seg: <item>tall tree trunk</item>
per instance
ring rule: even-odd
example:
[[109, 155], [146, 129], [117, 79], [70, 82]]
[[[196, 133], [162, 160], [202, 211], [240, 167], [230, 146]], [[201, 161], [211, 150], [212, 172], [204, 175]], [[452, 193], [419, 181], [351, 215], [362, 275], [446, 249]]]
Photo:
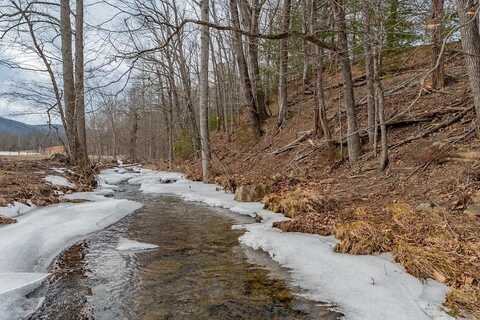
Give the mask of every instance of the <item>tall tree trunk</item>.
[[331, 131], [330, 131], [326, 114], [326, 107], [325, 96], [323, 68], [324, 68], [324, 62], [323, 64], [324, 56], [323, 49], [319, 47], [316, 48], [317, 56], [317, 70], [316, 93], [316, 103], [317, 107], [315, 110], [315, 133], [318, 134], [319, 128], [319, 124], [322, 129], [323, 135], [330, 145], [332, 141]]
[[368, 0], [363, 0], [364, 30], [364, 45], [365, 65], [367, 84], [367, 130], [369, 139], [369, 143], [372, 145], [374, 144], [376, 127], [375, 120], [375, 103], [374, 96], [375, 98], [374, 75], [374, 60], [371, 43], [372, 41], [372, 36], [371, 17], [372, 9], [369, 4]]
[[[130, 136], [129, 147], [129, 155], [130, 159], [133, 163], [137, 161], [137, 146], [138, 124], [138, 107], [135, 105], [131, 105], [130, 107], [131, 126]], [[133, 101], [132, 104], [136, 104], [136, 101]]]
[[347, 139], [348, 153], [350, 162], [354, 162], [357, 161], [360, 155], [361, 148], [356, 116], [352, 76], [346, 28], [344, 5], [344, 0], [332, 0], [332, 4], [336, 23], [337, 35], [337, 44], [339, 51], [339, 56], [342, 72], [342, 76], [344, 83], [344, 92], [345, 106], [347, 118]]
[[75, 44], [75, 95], [76, 99], [75, 106], [75, 114], [77, 129], [77, 155], [78, 157], [77, 161], [81, 168], [86, 169], [89, 163], [87, 145], [85, 123], [85, 110], [84, 87], [84, 10], [84, 4], [83, 0], [76, 0], [76, 21]]
[[431, 21], [430, 26], [432, 30], [432, 66], [434, 69], [432, 73], [432, 87], [437, 90], [443, 88], [445, 84], [444, 69], [444, 60], [443, 53], [440, 57], [441, 52], [441, 48], [443, 43], [443, 22], [444, 4], [444, 0], [432, 0], [432, 17]]
[[[303, 93], [305, 94], [307, 90], [307, 82], [310, 69], [310, 52], [311, 46], [309, 42], [303, 39], [302, 43], [303, 49], [303, 68], [302, 79]], [[306, 34], [309, 30], [309, 26], [312, 22], [311, 20], [313, 8], [311, 8], [315, 6], [314, 0], [302, 0], [302, 16], [303, 20], [302, 27], [302, 31]]]
[[72, 53], [72, 34], [70, 14], [71, 12], [69, 1], [60, 1], [61, 19], [61, 31], [62, 53], [63, 78], [64, 96], [65, 114], [67, 126], [66, 132], [68, 143], [70, 159], [72, 163], [77, 163], [77, 145], [76, 141], [77, 133], [75, 114], [75, 94], [74, 73]]
[[[279, 110], [278, 114], [277, 127], [283, 127], [285, 123], [288, 112], [288, 60], [289, 38], [287, 37], [280, 41], [280, 58], [279, 81], [278, 102]], [[291, 0], [284, 0], [283, 8], [282, 12], [282, 16], [281, 33], [289, 33], [290, 20]]]
[[374, 47], [373, 53], [374, 59], [374, 82], [376, 98], [376, 108], [378, 116], [378, 121], [380, 126], [381, 136], [381, 151], [379, 161], [379, 169], [383, 171], [387, 167], [388, 163], [388, 151], [387, 130], [385, 118], [384, 103], [384, 90], [380, 79], [381, 71], [382, 59], [380, 45], [377, 40], [377, 42]]
[[[235, 54], [240, 75], [242, 86], [246, 101], [248, 104], [250, 123], [252, 129], [256, 137], [260, 137], [262, 135], [262, 131], [260, 127], [260, 119], [257, 111], [256, 100], [252, 91], [252, 87], [247, 65], [243, 49], [241, 34], [237, 32], [233, 32], [233, 38]], [[235, 29], [240, 29], [240, 22], [238, 13], [237, 0], [230, 0], [230, 10], [232, 22]]]
[[476, 1], [472, 0], [457, 0], [457, 7], [460, 23], [462, 26], [461, 30], [462, 44], [465, 59], [474, 101], [474, 103], [476, 114], [476, 133], [480, 138], [480, 38], [479, 27], [477, 21], [478, 17], [473, 16], [477, 13]]
[[[326, 107], [324, 81], [324, 50], [318, 46], [315, 49], [317, 65], [316, 76], [316, 89], [315, 91], [316, 103], [314, 111], [314, 120], [315, 118], [314, 129], [315, 133], [317, 136], [321, 127], [322, 133], [330, 146], [332, 143], [332, 136], [328, 124], [326, 113]], [[321, 12], [317, 12], [317, 7], [312, 0], [311, 6], [310, 29], [310, 33], [314, 34], [316, 27], [319, 30], [323, 29], [326, 24], [326, 12], [325, 8], [321, 8]]]
[[[266, 108], [266, 104], [264, 92], [261, 78], [258, 55], [258, 38], [252, 35], [249, 39], [249, 53], [248, 58], [252, 82], [252, 89], [256, 97], [257, 111], [261, 120], [266, 120], [269, 116]], [[259, 33], [259, 23], [261, 8], [258, 0], [252, 0], [251, 14], [250, 29], [250, 34], [255, 34]]]
[[[210, 149], [209, 142], [208, 115], [209, 94], [208, 92], [209, 86], [208, 82], [209, 66], [209, 27], [204, 24], [201, 28], [201, 37], [200, 60], [200, 124], [201, 146], [201, 157], [203, 180], [204, 182], [208, 181], [209, 173]], [[202, 21], [209, 21], [209, 0], [202, 0], [201, 5], [201, 17]]]

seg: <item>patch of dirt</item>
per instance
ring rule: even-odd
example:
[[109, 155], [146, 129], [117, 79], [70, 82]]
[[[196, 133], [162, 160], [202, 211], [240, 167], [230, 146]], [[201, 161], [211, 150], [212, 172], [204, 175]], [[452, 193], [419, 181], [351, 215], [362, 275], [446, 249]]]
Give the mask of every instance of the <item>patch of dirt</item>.
[[[91, 191], [94, 185], [92, 182], [92, 176], [87, 177], [72, 170], [67, 170], [63, 173], [56, 172], [51, 168], [66, 168], [66, 164], [63, 161], [37, 157], [0, 157], [0, 207], [4, 207], [14, 202], [33, 204], [37, 206], [44, 206], [60, 202], [60, 198], [62, 194], [77, 191]], [[53, 186], [43, 179], [48, 175], [61, 175], [65, 177], [76, 185], [75, 189], [66, 188], [58, 186]], [[0, 224], [13, 223], [9, 220], [0, 218]]]

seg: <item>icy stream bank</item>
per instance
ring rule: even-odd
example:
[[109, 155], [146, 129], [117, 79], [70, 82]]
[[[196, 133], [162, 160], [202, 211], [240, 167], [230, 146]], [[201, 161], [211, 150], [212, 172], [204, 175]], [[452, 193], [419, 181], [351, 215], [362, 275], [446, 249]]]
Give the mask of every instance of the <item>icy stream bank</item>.
[[114, 170], [104, 171], [104, 178], [108, 184], [126, 180], [130, 183], [140, 185], [140, 190], [146, 193], [176, 195], [187, 201], [196, 201], [228, 209], [234, 212], [251, 216], [260, 215], [263, 219], [262, 223], [239, 226], [247, 231], [240, 239], [245, 245], [268, 252], [272, 259], [290, 269], [294, 284], [306, 290], [306, 294], [310, 299], [335, 304], [347, 319], [360, 320], [388, 319], [393, 320], [452, 319], [441, 308], [447, 290], [446, 286], [432, 280], [423, 282], [405, 272], [402, 266], [393, 262], [389, 255], [375, 256], [355, 256], [335, 253], [333, 249], [336, 241], [333, 237], [325, 237], [296, 233], [284, 233], [272, 227], [272, 223], [286, 218], [282, 215], [263, 210], [262, 203], [241, 203], [233, 200], [233, 195], [219, 190], [218, 186], [186, 180], [181, 174], [146, 170], [136, 173], [121, 174]]
[[66, 248], [91, 233], [102, 229], [116, 222], [141, 207], [141, 204], [133, 201], [109, 199], [101, 196], [109, 192], [109, 186], [103, 184], [97, 192], [90, 193], [90, 198], [96, 202], [73, 204], [65, 203], [41, 208], [37, 208], [17, 217], [17, 223], [0, 227], [0, 320], [22, 319], [35, 309], [42, 299], [29, 299], [25, 296], [39, 286], [47, 275], [47, 268], [55, 257]]

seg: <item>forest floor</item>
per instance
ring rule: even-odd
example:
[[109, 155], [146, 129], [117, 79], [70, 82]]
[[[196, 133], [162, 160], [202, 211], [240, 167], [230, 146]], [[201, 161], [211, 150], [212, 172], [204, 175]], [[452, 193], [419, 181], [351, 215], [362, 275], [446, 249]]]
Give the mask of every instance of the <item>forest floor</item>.
[[[412, 274], [420, 278], [432, 278], [451, 286], [445, 303], [453, 315], [462, 315], [480, 320], [480, 186], [480, 141], [475, 138], [473, 123], [474, 112], [464, 63], [456, 45], [450, 45], [446, 52], [447, 85], [443, 91], [432, 90], [422, 78], [430, 67], [430, 47], [419, 47], [403, 53], [391, 52], [385, 55], [383, 82], [386, 95], [386, 112], [389, 123], [389, 165], [384, 172], [377, 170], [378, 162], [364, 132], [360, 132], [363, 143], [363, 155], [357, 164], [348, 163], [345, 144], [337, 143], [334, 149], [327, 147], [322, 138], [310, 134], [313, 124], [314, 95], [303, 92], [300, 80], [290, 80], [289, 113], [287, 125], [282, 130], [277, 130], [275, 115], [264, 123], [265, 135], [258, 141], [251, 137], [242, 115], [239, 120], [242, 126], [229, 137], [221, 131], [212, 135], [212, 168], [215, 182], [232, 191], [244, 184], [267, 184], [272, 192], [263, 199], [266, 208], [283, 213], [293, 219], [276, 225], [282, 230], [327, 235], [334, 234], [340, 241], [336, 251], [352, 254], [376, 254], [388, 252]], [[345, 133], [345, 114], [343, 110], [342, 82], [339, 73], [329, 72], [326, 80], [329, 124], [338, 142]], [[353, 67], [359, 127], [366, 128], [366, 87], [363, 66], [356, 63]], [[178, 162], [178, 169], [187, 173], [191, 179], [201, 179], [199, 163], [194, 161]], [[276, 113], [276, 103], [274, 98], [268, 102], [272, 113]]]
[[[77, 191], [90, 191], [92, 186], [86, 184], [79, 180], [79, 175], [68, 169], [64, 161], [57, 160], [42, 156], [0, 156], [0, 224], [11, 223], [15, 223], [15, 216], [38, 206], [44, 206], [60, 202], [63, 195]], [[46, 180], [47, 176], [54, 179], [50, 182]]]

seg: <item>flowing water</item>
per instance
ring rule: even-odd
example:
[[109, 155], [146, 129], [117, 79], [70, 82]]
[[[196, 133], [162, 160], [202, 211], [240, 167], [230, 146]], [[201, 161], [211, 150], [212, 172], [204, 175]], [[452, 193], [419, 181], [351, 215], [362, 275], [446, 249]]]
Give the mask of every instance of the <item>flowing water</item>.
[[[288, 286], [288, 272], [271, 261], [265, 254], [241, 246], [237, 239], [243, 232], [231, 230], [232, 225], [240, 223], [254, 223], [253, 219], [231, 214], [227, 211], [185, 202], [174, 197], [142, 195], [132, 187], [124, 186], [124, 190], [117, 193], [116, 197], [126, 198], [144, 203], [144, 207], [135, 214], [73, 246], [62, 254], [51, 267], [52, 274], [47, 283], [31, 296], [45, 296], [42, 306], [31, 316], [30, 320], [49, 319], [110, 319], [250, 319], [336, 319], [340, 316], [330, 311], [323, 305], [301, 298], [294, 294], [296, 289]], [[158, 245], [158, 249], [139, 252], [115, 250], [120, 237]]]

